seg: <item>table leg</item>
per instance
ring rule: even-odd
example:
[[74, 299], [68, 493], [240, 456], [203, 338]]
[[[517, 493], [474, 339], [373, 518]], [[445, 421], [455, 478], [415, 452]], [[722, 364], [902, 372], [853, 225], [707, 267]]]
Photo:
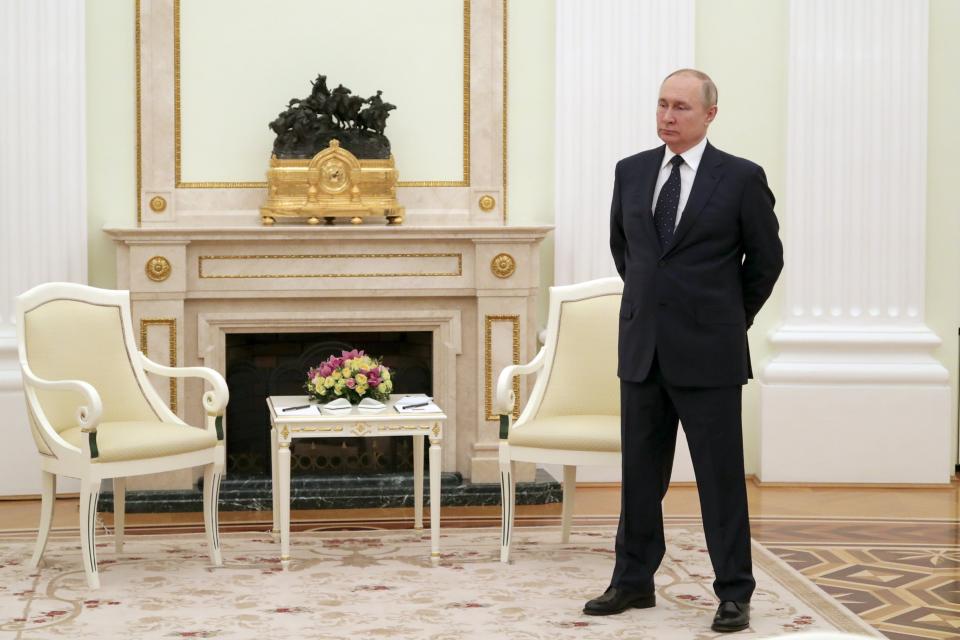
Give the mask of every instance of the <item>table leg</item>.
[[415, 529], [422, 530], [423, 526], [423, 507], [424, 497], [423, 493], [424, 465], [424, 436], [420, 435], [412, 435], [413, 451], [413, 467], [415, 524]]
[[440, 510], [441, 493], [440, 488], [440, 478], [441, 450], [438, 438], [430, 438], [431, 445], [429, 451], [430, 498], [431, 544], [431, 558], [433, 562], [438, 562], [440, 557], [439, 544]]
[[289, 442], [280, 442], [278, 454], [279, 478], [280, 529], [281, 551], [281, 564], [285, 568], [289, 565], [290, 555], [290, 487], [291, 455]]
[[273, 521], [271, 533], [275, 536], [280, 533], [280, 499], [278, 494], [279, 490], [278, 448], [278, 434], [276, 428], [271, 428], [271, 462], [272, 484], [272, 503]]

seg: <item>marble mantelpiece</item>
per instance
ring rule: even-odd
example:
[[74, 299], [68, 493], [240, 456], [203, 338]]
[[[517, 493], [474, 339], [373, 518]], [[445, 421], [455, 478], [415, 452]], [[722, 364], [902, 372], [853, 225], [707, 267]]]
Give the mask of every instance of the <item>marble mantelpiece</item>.
[[[433, 336], [433, 393], [450, 418], [442, 470], [460, 473], [475, 483], [498, 481], [497, 451], [498, 425], [491, 408], [496, 374], [507, 364], [527, 361], [536, 353], [536, 297], [539, 287], [539, 244], [552, 227], [368, 225], [324, 226], [279, 226], [104, 228], [117, 244], [117, 287], [130, 290], [135, 331], [147, 356], [160, 363], [185, 366], [204, 365], [225, 373], [225, 345], [227, 333], [369, 331], [430, 331]], [[182, 418], [194, 424], [201, 421], [201, 385], [195, 381], [153, 381]], [[187, 488], [197, 477], [189, 471], [180, 474], [144, 478], [130, 488]], [[526, 381], [518, 379], [519, 398], [526, 398]]]

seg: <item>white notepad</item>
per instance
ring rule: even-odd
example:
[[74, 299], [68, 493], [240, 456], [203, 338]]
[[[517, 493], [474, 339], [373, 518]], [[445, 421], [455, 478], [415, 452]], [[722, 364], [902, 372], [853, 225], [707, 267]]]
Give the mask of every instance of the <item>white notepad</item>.
[[404, 414], [431, 413], [442, 412], [438, 405], [434, 403], [432, 398], [424, 395], [415, 395], [413, 396], [406, 396], [397, 400], [394, 404], [395, 411]]
[[311, 403], [309, 406], [303, 407], [303, 405], [289, 405], [289, 407], [299, 407], [301, 408], [288, 409], [284, 407], [277, 407], [276, 410], [278, 416], [295, 416], [318, 415], [319, 411], [319, 406]]

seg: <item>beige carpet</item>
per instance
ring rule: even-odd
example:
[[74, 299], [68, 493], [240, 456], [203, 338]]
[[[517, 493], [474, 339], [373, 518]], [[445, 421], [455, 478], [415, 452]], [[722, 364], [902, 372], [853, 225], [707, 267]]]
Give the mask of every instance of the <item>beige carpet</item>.
[[[98, 545], [102, 588], [94, 593], [86, 590], [76, 537], [51, 539], [41, 570], [32, 573], [26, 566], [33, 542], [25, 537], [0, 537], [0, 638], [310, 638], [364, 640], [369, 638], [452, 639], [687, 639], [716, 637], [708, 628], [716, 604], [711, 590], [712, 570], [698, 525], [668, 526], [668, 552], [657, 578], [658, 606], [600, 619], [581, 614], [583, 602], [604, 590], [613, 564], [613, 527], [576, 528], [568, 545], [559, 544], [559, 531], [552, 527], [518, 528], [511, 565], [498, 563], [499, 529], [449, 529], [442, 532], [440, 565], [430, 566], [428, 532], [398, 531], [343, 532], [321, 531], [294, 533], [290, 570], [279, 567], [279, 544], [263, 533], [223, 533], [224, 568], [209, 567], [202, 534], [128, 536], [124, 555], [115, 556], [111, 538], [102, 536]], [[792, 632], [831, 630], [878, 635], [843, 607], [756, 543], [754, 557], [758, 589], [754, 596], [752, 628], [734, 637], [764, 638]]]

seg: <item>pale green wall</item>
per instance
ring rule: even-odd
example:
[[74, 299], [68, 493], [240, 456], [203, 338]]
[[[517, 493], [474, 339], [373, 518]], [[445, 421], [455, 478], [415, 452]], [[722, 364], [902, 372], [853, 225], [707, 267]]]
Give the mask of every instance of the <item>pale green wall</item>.
[[[555, 43], [554, 33], [555, 21], [554, 0], [513, 0], [508, 6], [508, 223], [512, 225], [554, 224], [554, 128], [555, 77], [554, 73]], [[540, 310], [538, 327], [546, 325], [547, 289], [554, 281], [553, 267], [554, 239], [551, 232], [541, 246], [541, 294], [538, 301]]]
[[[774, 193], [785, 203], [785, 163], [787, 0], [696, 0], [696, 65], [712, 75], [720, 89], [720, 112], [709, 136], [717, 146], [763, 164]], [[116, 283], [113, 246], [100, 231], [103, 225], [128, 226], [136, 225], [133, 0], [87, 0], [89, 274], [91, 284], [113, 288]], [[955, 124], [954, 112], [960, 100], [955, 61], [960, 59], [960, 43], [953, 35], [960, 26], [960, 4], [954, 0], [930, 0], [930, 78], [926, 322], [944, 340], [936, 355], [951, 374], [956, 415], [958, 328], [960, 324], [960, 208], [953, 190], [960, 168], [956, 152], [960, 145], [960, 129]], [[554, 117], [554, 2], [550, 0], [510, 0], [509, 5], [509, 79], [508, 142], [509, 222], [514, 225], [552, 223], [554, 215]], [[776, 326], [782, 302], [782, 288], [778, 288], [751, 330], [752, 357], [758, 368], [772, 354], [765, 336]], [[744, 422], [747, 471], [757, 470], [758, 426], [756, 384], [749, 385], [744, 396]], [[542, 251], [542, 282], [545, 288], [553, 281], [553, 240], [549, 237]], [[789, 232], [789, 213], [782, 204], [777, 209], [785, 233]], [[957, 449], [955, 425], [952, 453]], [[541, 305], [541, 326], [545, 307]]]
[[954, 417], [951, 456], [956, 461], [957, 441], [958, 330], [960, 326], [960, 201], [956, 193], [960, 167], [958, 152], [960, 148], [960, 131], [956, 119], [960, 97], [957, 64], [960, 59], [960, 41], [956, 35], [960, 25], [960, 3], [955, 0], [930, 0], [928, 151], [927, 250], [926, 257], [926, 324], [944, 341], [934, 354], [950, 372]]
[[[695, 65], [713, 78], [719, 90], [718, 115], [709, 132], [711, 142], [725, 151], [755, 161], [765, 169], [769, 184], [779, 203], [775, 208], [781, 224], [781, 239], [789, 227], [788, 213], [785, 209], [786, 82], [788, 17], [786, 0], [698, 0], [696, 4], [696, 38]], [[757, 373], [772, 353], [766, 335], [778, 324], [783, 301], [783, 280], [780, 280], [771, 297], [758, 315], [749, 333], [752, 360]], [[746, 469], [748, 473], [755, 473], [759, 466], [759, 385], [753, 380], [743, 391], [743, 421]]]
[[87, 107], [88, 179], [88, 258], [89, 280], [90, 285], [112, 288], [116, 286], [115, 249], [112, 242], [100, 229], [105, 226], [136, 226], [135, 92], [134, 5], [133, 0], [86, 0]]

